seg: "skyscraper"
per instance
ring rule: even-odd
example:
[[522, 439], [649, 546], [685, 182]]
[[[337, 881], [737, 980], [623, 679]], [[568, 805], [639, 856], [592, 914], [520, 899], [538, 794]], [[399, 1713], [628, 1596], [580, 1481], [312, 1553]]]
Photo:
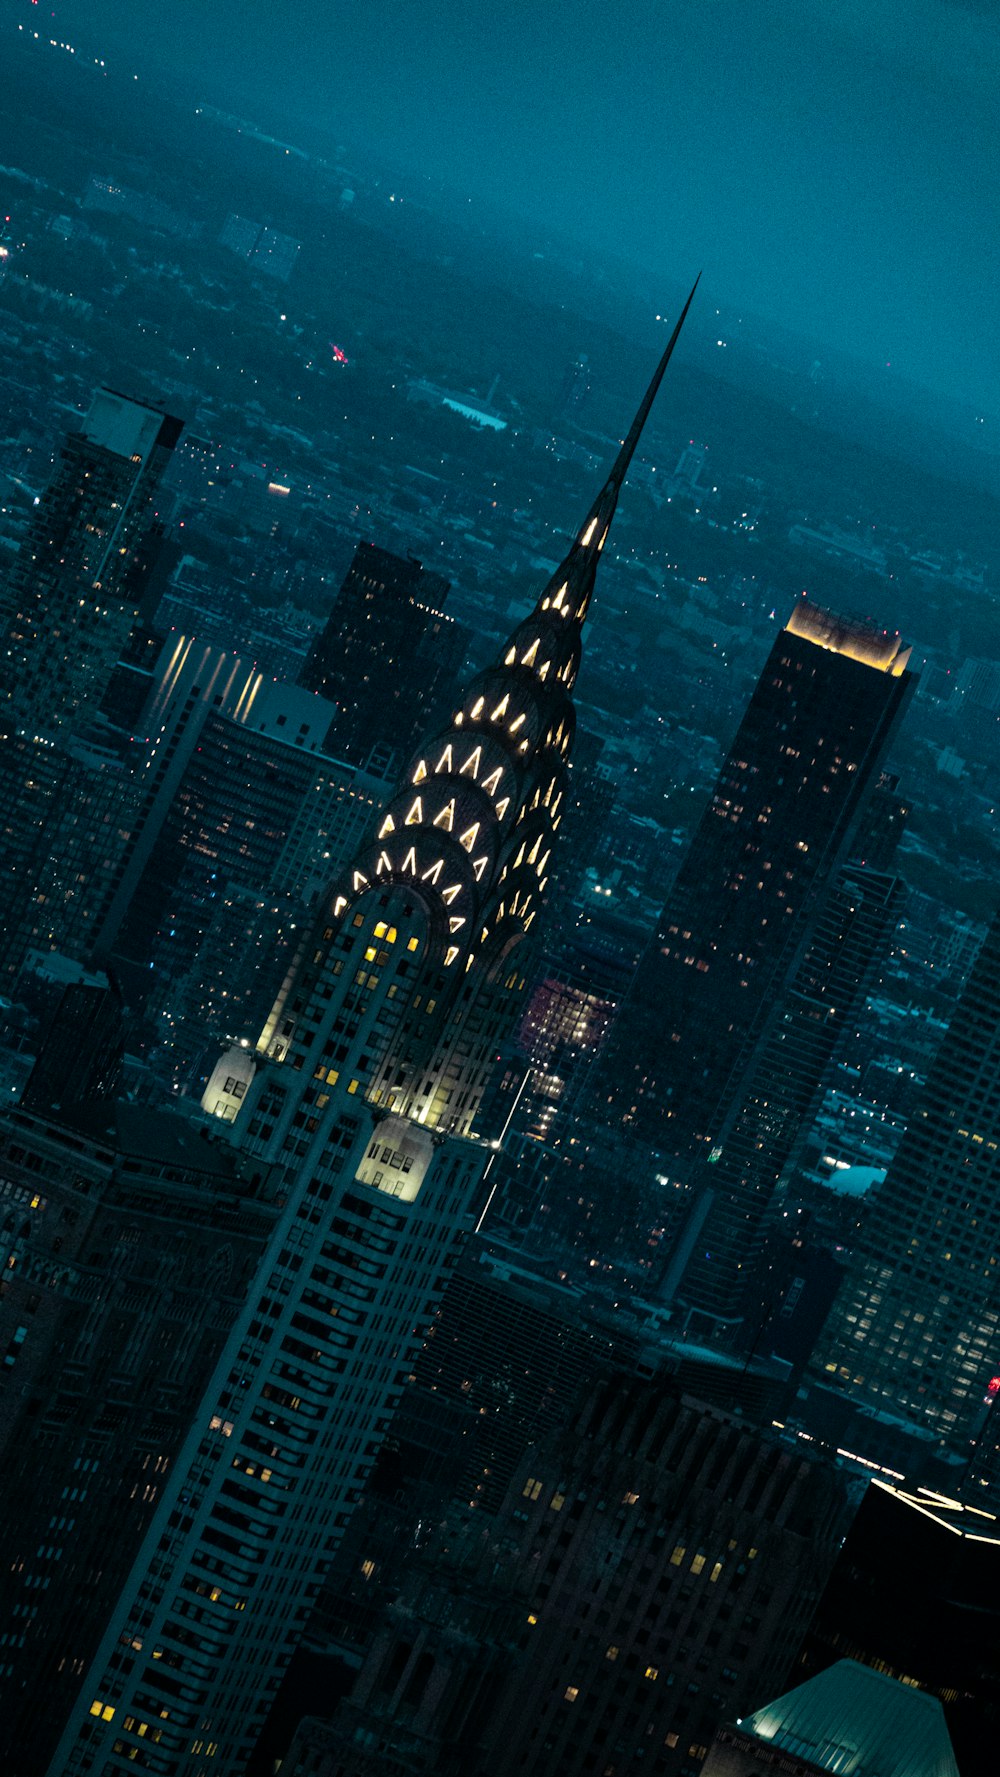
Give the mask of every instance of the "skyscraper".
[[817, 1109], [825, 1073], [870, 984], [877, 963], [884, 958], [902, 902], [902, 885], [896, 877], [850, 865], [837, 873], [822, 900], [806, 950], [753, 1045], [748, 1063], [740, 1070], [737, 1102], [730, 1108], [711, 1160], [702, 1162], [694, 1176], [699, 1187], [688, 1224], [687, 1252], [678, 1250], [671, 1266], [671, 1287], [686, 1304], [714, 1317], [745, 1321], [742, 1337], [754, 1340], [768, 1308], [768, 1285], [761, 1266], [765, 1219], [780, 1180], [786, 1176]]
[[84, 724], [98, 711], [135, 616], [148, 563], [145, 544], [155, 516], [151, 495], [182, 429], [180, 420], [107, 389], [99, 390], [79, 431], [65, 437], [56, 471], [39, 504], [30, 533], [20, 551], [11, 576], [10, 613], [4, 650], [6, 712], [19, 728], [45, 733]]
[[103, 388], [95, 397], [80, 430], [65, 437], [56, 468], [11, 570], [2, 623], [0, 709], [0, 852], [5, 919], [0, 944], [0, 975], [17, 976], [29, 947], [89, 952], [129, 842], [137, 807], [136, 752], [128, 733], [92, 733], [143, 597], [162, 536], [153, 505], [155, 486], [181, 429], [179, 420]]
[[606, 1079], [613, 1109], [638, 1136], [683, 1170], [718, 1141], [721, 1116], [735, 1102], [733, 1077], [759, 1019], [789, 979], [827, 884], [847, 855], [884, 755], [913, 685], [899, 634], [835, 617], [802, 597], [777, 639], [732, 744], [617, 1025]]
[[327, 747], [337, 756], [365, 765], [374, 745], [408, 754], [451, 696], [467, 643], [467, 632], [442, 612], [449, 583], [411, 558], [401, 558], [368, 542], [359, 544], [325, 627], [315, 638], [299, 680], [304, 688], [329, 700], [337, 709], [327, 739]]
[[[114, 1011], [85, 988], [75, 990], [71, 1024], [55, 1032], [41, 1053], [30, 1084], [31, 1109], [7, 1110], [0, 1126], [0, 1442], [3, 1556], [0, 1575], [0, 1767], [12, 1777], [34, 1777], [44, 1767], [149, 1522], [198, 1400], [222, 1348], [275, 1222], [276, 1205], [243, 1181], [240, 1156], [174, 1114], [114, 1101]], [[77, 1064], [67, 1058], [62, 1037], [77, 1038]]]
[[994, 918], [896, 1156], [867, 1216], [861, 1250], [843, 1285], [816, 1350], [813, 1379], [866, 1409], [871, 1440], [877, 1437], [879, 1416], [910, 1422], [929, 1442], [967, 1458], [974, 1437], [992, 1447], [997, 1435], [986, 1425], [1000, 1376], [1000, 1211], [1000, 918]]
[[597, 567], [629, 463], [690, 304], [690, 297], [614, 465], [562, 564], [494, 662], [474, 679], [446, 727], [419, 750], [350, 866], [332, 886], [315, 925], [283, 983], [259, 1044], [260, 1065], [235, 1128], [246, 1156], [274, 1169], [284, 1208], [265, 1260], [198, 1413], [50, 1768], [54, 1774], [148, 1770], [218, 1777], [241, 1770], [384, 1433], [423, 1328], [457, 1259], [486, 1157], [473, 1125], [484, 1082], [522, 982], [518, 950], [535, 922], [559, 822], [574, 724], [572, 694]]
[[353, 1691], [328, 1724], [304, 1722], [287, 1761], [292, 1777], [404, 1777], [496, 1773], [496, 1777], [588, 1777], [592, 1772], [650, 1770], [668, 1777], [692, 1777], [720, 1718], [736, 1715], [784, 1680], [853, 1514], [852, 1483], [828, 1464], [736, 1416], [685, 1396], [674, 1379], [599, 1372], [568, 1421], [530, 1446], [494, 1518], [450, 1513], [443, 1533], [434, 1523], [395, 1559], [404, 1566], [397, 1600], [369, 1641]]

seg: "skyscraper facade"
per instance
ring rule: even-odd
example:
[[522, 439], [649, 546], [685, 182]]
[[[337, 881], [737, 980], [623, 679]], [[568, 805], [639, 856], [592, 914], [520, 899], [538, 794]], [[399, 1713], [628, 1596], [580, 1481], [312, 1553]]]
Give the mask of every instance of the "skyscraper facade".
[[686, 1238], [670, 1264], [670, 1293], [703, 1313], [744, 1323], [742, 1337], [755, 1338], [769, 1307], [768, 1284], [761, 1263], [767, 1215], [780, 1182], [787, 1176], [817, 1108], [826, 1072], [871, 983], [878, 962], [884, 958], [903, 900], [902, 885], [896, 877], [850, 865], [839, 871], [823, 896], [808, 944], [785, 992], [779, 996], [739, 1075], [738, 1101], [726, 1115], [713, 1158], [702, 1162], [693, 1177], [697, 1185]]
[[431, 1777], [431, 1773], [542, 1777], [647, 1769], [665, 1777], [695, 1777], [718, 1720], [736, 1716], [785, 1679], [854, 1511], [851, 1482], [824, 1462], [715, 1407], [685, 1397], [672, 1379], [598, 1373], [567, 1425], [538, 1440], [527, 1452], [496, 1516], [487, 1522], [477, 1513], [426, 1528], [427, 1547], [402, 1556], [404, 1581], [365, 1653], [353, 1691], [328, 1723], [304, 1722], [286, 1762], [293, 1777]]
[[246, 1157], [274, 1170], [284, 1209], [245, 1311], [238, 1318], [50, 1767], [52, 1774], [129, 1772], [140, 1762], [155, 1772], [222, 1777], [242, 1769], [382, 1438], [423, 1330], [457, 1258], [487, 1154], [473, 1129], [483, 1085], [523, 984], [519, 948], [536, 921], [563, 806], [574, 723], [572, 695], [597, 568], [629, 463], [683, 322], [683, 314], [605, 485], [533, 611], [465, 692], [447, 725], [420, 748], [352, 863], [331, 886], [316, 923], [286, 977], [260, 1039], [258, 1069], [235, 1127]]
[[716, 1144], [725, 1107], [734, 1103], [734, 1075], [759, 1020], [789, 979], [828, 881], [847, 855], [883, 757], [913, 686], [899, 634], [837, 618], [802, 597], [777, 639], [732, 744], [617, 1025], [606, 1079], [613, 1110], [644, 1141], [683, 1168]]
[[438, 716], [452, 693], [468, 640], [466, 631], [442, 611], [449, 583], [411, 558], [403, 558], [367, 542], [359, 545], [324, 629], [314, 640], [299, 682], [336, 706], [326, 745], [336, 756], [364, 765], [374, 745], [407, 754]]
[[[0, 1132], [0, 1437], [3, 1560], [0, 1565], [0, 1765], [11, 1777], [36, 1777], [43, 1769], [155, 1508], [193, 1410], [218, 1357], [276, 1219], [275, 1205], [242, 1180], [239, 1155], [171, 1114], [114, 1101], [114, 1013], [88, 988], [73, 992], [72, 1022], [55, 1032], [38, 1059], [27, 1096], [33, 1108], [6, 1111]], [[64, 1037], [77, 1037], [77, 1060], [67, 1055]]]
[[147, 563], [144, 540], [155, 518], [152, 495], [182, 428], [180, 420], [104, 388], [95, 397], [80, 430], [65, 437], [55, 474], [40, 501], [31, 530], [12, 569], [9, 619], [4, 649], [6, 712], [18, 728], [44, 733], [84, 724], [99, 710], [138, 607]]
[[878, 1416], [907, 1421], [934, 1443], [968, 1458], [973, 1438], [989, 1445], [996, 1441], [987, 1421], [1000, 1384], [1000, 1304], [996, 1285], [1000, 1264], [1000, 916], [993, 921], [926, 1082], [922, 1097], [866, 1221], [862, 1249], [843, 1285], [816, 1350], [814, 1380]]

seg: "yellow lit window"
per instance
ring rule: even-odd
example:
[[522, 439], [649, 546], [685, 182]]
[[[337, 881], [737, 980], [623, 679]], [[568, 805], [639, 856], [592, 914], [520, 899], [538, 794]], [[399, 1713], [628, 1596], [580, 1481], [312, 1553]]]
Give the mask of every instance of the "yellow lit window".
[[542, 1482], [533, 1478], [529, 1478], [526, 1482], [522, 1491], [523, 1497], [533, 1500], [537, 1500], [541, 1494], [542, 1488]]
[[612, 1645], [607, 1648], [605, 1657], [610, 1661], [614, 1661], [618, 1658], [620, 1650], [618, 1646]]
[[536, 1613], [529, 1613], [527, 1620], [528, 1624], [533, 1626], [537, 1624], [538, 1619]]
[[670, 1565], [679, 1566], [684, 1558], [686, 1551], [684, 1545], [677, 1545], [670, 1557]]
[[710, 1581], [713, 1583], [719, 1579], [723, 1565], [722, 1561], [717, 1561], [713, 1566], [710, 1573]]
[[699, 1553], [693, 1559], [690, 1568], [691, 1573], [697, 1575], [703, 1571], [705, 1564], [705, 1557]]
[[658, 1677], [658, 1669], [654, 1667], [650, 1666], [645, 1669], [645, 1677], [654, 1682]]
[[356, 1094], [359, 1088], [360, 1082], [358, 1078], [354, 1078], [350, 1082], [347, 1088], [348, 1094]]
[[564, 1700], [571, 1702], [575, 1702], [579, 1694], [578, 1687], [572, 1686], [568, 1686], [564, 1694]]
[[414, 952], [418, 949], [419, 941], [417, 937], [412, 937], [408, 940], [407, 947], [409, 951]]
[[555, 1492], [550, 1503], [550, 1508], [554, 1511], [560, 1511], [565, 1503], [565, 1495], [560, 1492]]

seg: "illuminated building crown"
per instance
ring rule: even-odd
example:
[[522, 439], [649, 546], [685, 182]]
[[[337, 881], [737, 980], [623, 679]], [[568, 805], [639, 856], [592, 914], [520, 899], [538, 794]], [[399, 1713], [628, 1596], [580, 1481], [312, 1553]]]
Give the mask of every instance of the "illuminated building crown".
[[[373, 931], [376, 945], [401, 926], [394, 907], [411, 919], [415, 906], [422, 910], [418, 981], [409, 981], [406, 999], [422, 1016], [399, 1019], [366, 1086], [369, 1099], [407, 1115], [419, 1101], [422, 1121], [465, 1127], [471, 1119], [500, 1025], [486, 1010], [521, 985], [507, 963], [536, 920], [565, 803], [575, 720], [571, 693], [580, 665], [582, 632], [600, 559], [628, 467], [694, 296], [692, 289], [608, 478], [530, 616], [519, 625], [492, 663], [474, 678], [448, 724], [419, 750], [351, 865], [334, 884], [298, 967], [286, 983], [258, 1046], [275, 1059], [284, 1059], [294, 1037], [294, 1021], [287, 1016], [295, 987], [303, 1003], [345, 927], [362, 925], [358, 905], [377, 891], [385, 911]], [[454, 1057], [452, 1085], [464, 1082], [467, 1117], [434, 1112], [434, 1077], [442, 1078]]]

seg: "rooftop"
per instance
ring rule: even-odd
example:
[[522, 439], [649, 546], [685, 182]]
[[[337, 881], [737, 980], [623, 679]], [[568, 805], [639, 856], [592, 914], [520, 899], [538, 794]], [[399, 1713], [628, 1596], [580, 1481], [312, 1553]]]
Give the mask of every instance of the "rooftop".
[[850, 1660], [842, 1660], [739, 1722], [742, 1732], [781, 1748], [792, 1756], [837, 1777], [958, 1777], [958, 1771], [940, 1702], [929, 1694]]

